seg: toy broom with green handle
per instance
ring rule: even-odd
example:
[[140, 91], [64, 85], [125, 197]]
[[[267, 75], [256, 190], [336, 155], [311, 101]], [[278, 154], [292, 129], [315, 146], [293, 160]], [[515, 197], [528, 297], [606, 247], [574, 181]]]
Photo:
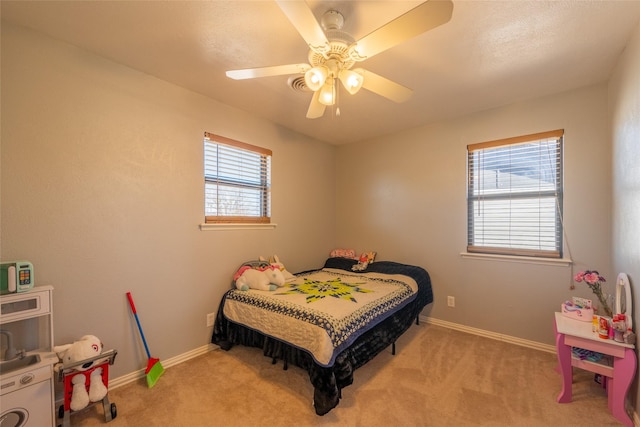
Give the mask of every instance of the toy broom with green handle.
[[146, 340], [141, 326], [133, 300], [130, 292], [126, 293], [132, 311], [135, 317], [138, 328], [145, 348], [148, 359], [147, 367], [145, 371], [147, 383], [149, 388], [153, 387], [158, 380], [160, 376], [164, 373], [164, 369], [161, 364], [158, 358], [152, 358], [150, 354]]

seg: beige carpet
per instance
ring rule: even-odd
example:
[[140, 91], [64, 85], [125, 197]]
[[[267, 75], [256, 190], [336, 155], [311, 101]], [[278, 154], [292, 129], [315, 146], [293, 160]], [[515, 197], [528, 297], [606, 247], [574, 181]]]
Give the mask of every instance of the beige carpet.
[[[323, 417], [316, 416], [312, 406], [313, 391], [306, 372], [294, 366], [283, 372], [281, 362], [275, 365], [257, 349], [236, 346], [229, 352], [217, 350], [166, 370], [154, 388], [148, 389], [144, 379], [109, 391], [109, 399], [117, 405], [118, 415], [109, 426], [349, 426], [616, 426], [621, 425], [609, 413], [605, 391], [595, 381], [592, 373], [574, 369], [573, 403], [557, 404], [556, 399], [561, 387], [561, 379], [556, 370], [556, 355], [427, 324], [414, 325], [397, 341], [397, 355], [392, 356], [389, 348], [355, 373], [355, 383], [343, 390], [343, 397], [339, 405]], [[106, 425], [101, 404], [71, 415], [72, 426], [89, 426]]]

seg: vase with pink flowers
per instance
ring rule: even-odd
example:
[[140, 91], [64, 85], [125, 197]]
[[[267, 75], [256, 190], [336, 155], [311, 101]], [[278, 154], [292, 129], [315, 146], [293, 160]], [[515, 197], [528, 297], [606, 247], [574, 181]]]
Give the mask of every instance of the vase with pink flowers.
[[602, 310], [607, 317], [612, 317], [612, 311], [608, 303], [607, 298], [603, 292], [602, 289], [601, 283], [606, 282], [605, 278], [598, 273], [600, 272], [593, 270], [586, 270], [578, 273], [574, 276], [574, 280], [579, 283], [585, 282], [596, 296], [600, 302]]

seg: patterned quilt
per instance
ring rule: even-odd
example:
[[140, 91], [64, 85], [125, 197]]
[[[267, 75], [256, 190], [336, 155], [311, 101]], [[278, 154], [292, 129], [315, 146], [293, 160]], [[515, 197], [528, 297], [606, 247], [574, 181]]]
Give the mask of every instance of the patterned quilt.
[[232, 290], [227, 293], [223, 314], [228, 320], [245, 326], [308, 352], [320, 366], [328, 367], [333, 365], [338, 354], [353, 343], [361, 335], [397, 311], [416, 297], [418, 286], [415, 280], [402, 274], [383, 274], [375, 272], [361, 273], [350, 272], [340, 269], [324, 268], [298, 275], [295, 280], [274, 291], [251, 290], [247, 291]]

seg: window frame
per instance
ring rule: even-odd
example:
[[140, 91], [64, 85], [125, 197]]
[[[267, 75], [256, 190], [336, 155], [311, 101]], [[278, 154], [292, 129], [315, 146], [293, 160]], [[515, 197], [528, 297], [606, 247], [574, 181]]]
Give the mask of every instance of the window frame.
[[[204, 132], [203, 148], [204, 204], [205, 224], [271, 224], [271, 165], [272, 151], [268, 149], [207, 132]], [[206, 145], [208, 143], [217, 144], [260, 155], [260, 175], [259, 184], [240, 183], [236, 180], [226, 180], [218, 176], [207, 176], [206, 171], [207, 158]], [[236, 186], [240, 188], [260, 191], [260, 216], [207, 215], [207, 203], [206, 188], [208, 184], [218, 185], [223, 184]]]
[[[563, 218], [564, 167], [563, 163], [564, 149], [564, 129], [550, 131], [474, 144], [467, 145], [467, 253], [483, 255], [526, 257], [553, 259], [563, 259]], [[511, 185], [504, 191], [493, 194], [474, 194], [474, 163], [472, 158], [477, 152], [494, 148], [521, 145], [551, 140], [557, 140], [557, 147], [553, 153], [555, 157], [555, 189], [542, 191], [513, 193]], [[554, 214], [554, 244], [555, 248], [551, 250], [539, 248], [539, 249], [477, 244], [475, 240], [475, 232], [474, 203], [479, 201], [514, 200], [520, 200], [531, 199], [539, 201], [552, 196], [555, 205]], [[537, 229], [534, 241], [539, 242], [542, 234], [541, 227]], [[508, 241], [510, 245], [514, 245], [514, 240], [509, 236]]]

